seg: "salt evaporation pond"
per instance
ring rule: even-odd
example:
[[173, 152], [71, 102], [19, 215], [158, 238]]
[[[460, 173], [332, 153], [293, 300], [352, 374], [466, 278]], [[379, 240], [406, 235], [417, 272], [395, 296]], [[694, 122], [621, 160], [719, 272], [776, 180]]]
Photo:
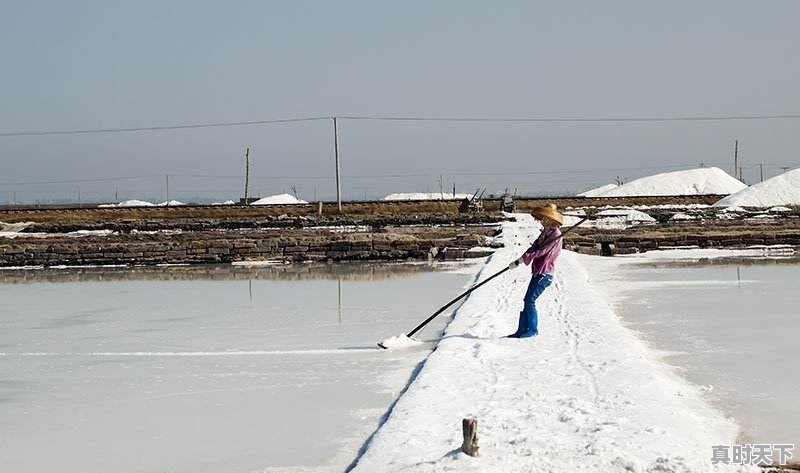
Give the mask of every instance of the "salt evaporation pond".
[[744, 258], [700, 261], [669, 261], [615, 264], [607, 282], [611, 293], [619, 296], [615, 306], [626, 325], [635, 330], [654, 348], [664, 352], [666, 361], [677, 368], [679, 373], [693, 383], [707, 389], [707, 395], [725, 415], [735, 418], [742, 428], [739, 442], [744, 443], [800, 443], [800, 405], [797, 401], [800, 379], [796, 375], [798, 354], [797, 335], [800, 330], [796, 297], [800, 290], [800, 260]]
[[[470, 271], [436, 271], [429, 265], [371, 265], [366, 264], [248, 268], [220, 267], [153, 269], [112, 269], [0, 271], [0, 427], [2, 470], [20, 473], [47, 472], [159, 472], [344, 471], [433, 344], [391, 352], [378, 349], [374, 342], [409, 330], [468, 284]], [[420, 338], [434, 338], [448, 318], [444, 313]]]

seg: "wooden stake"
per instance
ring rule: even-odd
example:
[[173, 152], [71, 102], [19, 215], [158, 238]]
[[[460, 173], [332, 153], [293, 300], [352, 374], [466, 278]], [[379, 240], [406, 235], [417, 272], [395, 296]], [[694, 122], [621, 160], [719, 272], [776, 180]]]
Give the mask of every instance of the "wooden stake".
[[479, 456], [479, 452], [477, 432], [477, 419], [473, 418], [464, 418], [462, 421], [463, 442], [461, 447], [461, 451], [470, 456], [475, 457]]

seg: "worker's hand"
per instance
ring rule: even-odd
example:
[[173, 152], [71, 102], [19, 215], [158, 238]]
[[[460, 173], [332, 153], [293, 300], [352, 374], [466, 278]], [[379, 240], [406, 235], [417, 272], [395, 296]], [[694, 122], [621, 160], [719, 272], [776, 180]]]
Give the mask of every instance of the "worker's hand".
[[513, 269], [520, 265], [522, 263], [522, 259], [521, 257], [514, 260], [510, 263], [508, 267], [509, 269]]

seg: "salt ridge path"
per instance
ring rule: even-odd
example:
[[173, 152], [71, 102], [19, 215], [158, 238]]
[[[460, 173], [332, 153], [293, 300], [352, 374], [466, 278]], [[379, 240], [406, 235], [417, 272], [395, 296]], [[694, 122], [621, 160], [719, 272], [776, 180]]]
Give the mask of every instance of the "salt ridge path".
[[[540, 299], [540, 335], [532, 339], [501, 338], [515, 329], [523, 295], [530, 275], [527, 266], [510, 271], [471, 295], [458, 310], [437, 347], [371, 439], [352, 471], [379, 472], [552, 472], [594, 471], [606, 472], [667, 472], [754, 471], [725, 465], [710, 465], [711, 445], [734, 443], [737, 426], [708, 406], [695, 389], [674, 374], [654, 356], [632, 332], [625, 328], [601, 294], [594, 288], [584, 264], [591, 266], [592, 258], [564, 251], [559, 260], [554, 283]], [[496, 252], [475, 278], [481, 280], [501, 269], [525, 250], [539, 230], [529, 215], [516, 215], [518, 222], [504, 223], [505, 247]], [[473, 458], [460, 453], [462, 417], [477, 417], [480, 457]]]

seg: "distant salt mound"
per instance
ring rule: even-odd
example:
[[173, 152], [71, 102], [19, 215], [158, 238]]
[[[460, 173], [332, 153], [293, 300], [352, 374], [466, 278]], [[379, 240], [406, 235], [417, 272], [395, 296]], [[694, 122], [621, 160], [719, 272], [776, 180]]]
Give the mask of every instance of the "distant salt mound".
[[578, 197], [597, 197], [618, 187], [618, 184], [608, 184], [592, 189], [587, 191], [577, 194]]
[[175, 200], [169, 200], [171, 201], [166, 201], [155, 205], [157, 206], [182, 206], [186, 205], [185, 203]]
[[124, 201], [114, 204], [102, 204], [98, 206], [100, 207], [149, 207], [156, 206], [153, 203], [145, 201], [133, 199]]
[[669, 220], [674, 221], [681, 221], [696, 220], [699, 218], [695, 215], [691, 215], [686, 213], [680, 212], [679, 212], [672, 215]]
[[[624, 229], [635, 225], [652, 224], [656, 222], [654, 218], [643, 212], [630, 208], [625, 207], [623, 208], [613, 208], [604, 210], [599, 212], [591, 219], [585, 222], [584, 226], [589, 228], [612, 229]], [[569, 219], [576, 219], [564, 222], [569, 225], [577, 223], [578, 217], [570, 216]]]
[[688, 195], [721, 194], [727, 195], [738, 192], [747, 187], [747, 186], [717, 167], [712, 167], [662, 173], [637, 179], [610, 190], [602, 194], [603, 197], [646, 196], [671, 195]]
[[462, 200], [465, 198], [472, 198], [472, 194], [459, 194], [434, 192], [436, 193], [396, 193], [390, 194], [380, 199], [386, 201], [411, 200]]
[[150, 206], [155, 206], [155, 204], [146, 201], [138, 200], [132, 199], [134, 200], [129, 200], [123, 201], [117, 204], [118, 207], [129, 207]]
[[235, 205], [235, 202], [232, 200], [227, 200], [223, 202], [214, 202], [210, 205], [218, 206], [219, 205]]
[[714, 204], [715, 207], [727, 207], [731, 206], [746, 207], [758, 207], [763, 208], [767, 207], [793, 205], [800, 205], [800, 168], [776, 176], [746, 188], [721, 200]]
[[289, 194], [282, 194], [274, 195], [262, 198], [256, 201], [251, 203], [251, 205], [268, 205], [291, 204], [305, 204], [309, 202], [299, 199]]
[[769, 208], [768, 211], [773, 213], [790, 212], [791, 212], [791, 209], [787, 207], [783, 206], [774, 206], [776, 207]]

